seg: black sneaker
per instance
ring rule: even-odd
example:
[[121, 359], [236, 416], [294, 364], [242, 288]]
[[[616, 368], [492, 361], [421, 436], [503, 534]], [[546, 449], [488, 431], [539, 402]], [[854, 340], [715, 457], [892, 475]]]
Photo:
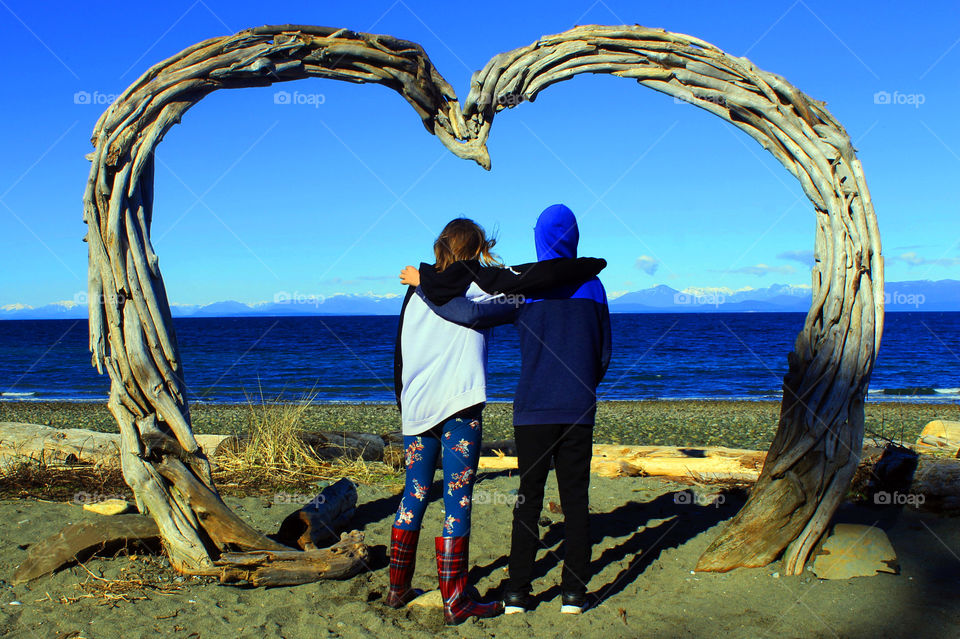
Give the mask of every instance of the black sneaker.
[[520, 613], [525, 613], [533, 608], [533, 601], [529, 593], [508, 592], [503, 596], [504, 610], [505, 615]]
[[563, 592], [561, 599], [562, 604], [560, 612], [564, 614], [581, 614], [588, 606], [586, 594], [570, 592]]

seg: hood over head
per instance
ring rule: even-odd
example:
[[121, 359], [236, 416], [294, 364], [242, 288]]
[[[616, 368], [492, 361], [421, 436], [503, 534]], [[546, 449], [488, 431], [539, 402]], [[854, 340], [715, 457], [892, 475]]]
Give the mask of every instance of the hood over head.
[[[539, 262], [556, 258], [576, 258], [579, 240], [579, 231], [575, 214], [564, 204], [555, 204], [546, 208], [540, 215], [534, 228], [535, 234], [535, 245]], [[527, 303], [542, 301], [546, 299], [589, 299], [606, 306], [607, 302], [605, 291], [599, 279], [594, 277], [585, 282], [555, 289], [536, 299], [529, 299]]]
[[566, 206], [562, 204], [555, 204], [546, 208], [540, 215], [534, 228], [535, 234], [535, 243], [538, 260], [541, 261], [556, 258], [576, 258], [579, 239], [579, 231], [576, 218], [572, 211]]

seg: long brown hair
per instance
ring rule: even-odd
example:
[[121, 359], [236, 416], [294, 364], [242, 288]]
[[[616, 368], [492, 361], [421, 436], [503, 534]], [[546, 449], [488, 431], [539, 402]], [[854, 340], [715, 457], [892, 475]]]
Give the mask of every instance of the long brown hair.
[[434, 242], [435, 264], [437, 271], [442, 271], [457, 261], [478, 259], [483, 265], [502, 265], [499, 259], [492, 251], [497, 241], [494, 237], [488, 237], [481, 226], [468, 218], [456, 218], [448, 223]]

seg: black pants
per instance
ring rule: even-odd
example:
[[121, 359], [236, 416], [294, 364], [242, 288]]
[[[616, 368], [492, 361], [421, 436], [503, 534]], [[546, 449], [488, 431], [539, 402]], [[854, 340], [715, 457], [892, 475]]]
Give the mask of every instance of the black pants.
[[540, 540], [538, 523], [542, 510], [545, 484], [551, 460], [554, 461], [565, 527], [564, 560], [561, 585], [563, 592], [585, 593], [589, 575], [591, 548], [588, 513], [590, 468], [592, 453], [592, 425], [524, 425], [515, 427], [520, 485], [513, 513], [512, 541], [509, 565], [509, 592], [528, 593], [531, 589], [531, 575]]

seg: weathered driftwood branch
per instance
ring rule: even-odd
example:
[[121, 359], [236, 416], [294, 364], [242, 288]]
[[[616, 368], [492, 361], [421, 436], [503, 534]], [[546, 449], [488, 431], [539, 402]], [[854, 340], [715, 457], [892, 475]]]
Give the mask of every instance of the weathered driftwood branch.
[[[201, 42], [152, 67], [119, 96], [97, 122], [93, 134], [92, 166], [84, 197], [84, 221], [88, 224], [90, 345], [94, 366], [111, 374], [110, 409], [120, 425], [122, 470], [142, 512], [150, 513], [157, 521], [174, 566], [187, 572], [203, 572], [212, 568], [212, 558], [224, 547], [208, 547], [208, 540], [221, 538], [205, 528], [218, 526], [219, 514], [203, 522], [193, 508], [202, 503], [207, 512], [225, 514], [229, 509], [212, 507], [219, 499], [211, 479], [209, 464], [192, 433], [181, 361], [157, 257], [148, 238], [153, 214], [154, 149], [166, 133], [192, 105], [216, 89], [267, 85], [276, 82], [315, 77], [384, 84], [396, 90], [411, 104], [429, 132], [437, 134], [457, 154], [490, 166], [484, 145], [464, 136], [461, 112], [453, 90], [437, 72], [419, 45], [394, 38], [321, 27], [287, 25], [261, 27]], [[238, 520], [233, 520], [223, 541], [266, 539]], [[183, 467], [168, 463], [161, 473], [162, 462], [175, 458]]]
[[700, 559], [700, 569], [709, 570], [765, 565], [783, 553], [787, 574], [799, 574], [845, 493], [858, 463], [864, 426], [863, 401], [882, 331], [883, 271], [878, 227], [862, 170], [847, 133], [819, 101], [811, 99], [781, 77], [756, 68], [748, 59], [731, 56], [698, 38], [637, 26], [587, 26], [541, 38], [533, 44], [494, 57], [483, 69], [474, 74], [463, 111], [469, 133], [485, 140], [496, 112], [532, 100], [547, 86], [582, 73], [607, 73], [628, 78], [706, 110], [737, 126], [771, 152], [798, 180], [815, 209], [817, 226], [812, 276], [813, 302], [789, 359], [789, 371], [784, 380], [779, 428], [760, 478], [747, 503]]
[[58, 571], [63, 568], [85, 560], [94, 555], [106, 552], [114, 552], [138, 544], [157, 545], [160, 535], [157, 525], [151, 518], [140, 515], [116, 515], [93, 522], [89, 521], [68, 525], [58, 533], [29, 547], [27, 557], [16, 570], [12, 583], [23, 583]]
[[221, 569], [220, 582], [229, 584], [248, 583], [254, 586], [287, 586], [313, 582], [319, 579], [341, 579], [353, 576], [367, 569], [368, 551], [362, 531], [341, 534], [341, 540], [328, 548], [299, 551], [261, 551], [241, 553], [225, 553], [214, 563]]
[[[155, 517], [174, 565], [183, 570], [208, 571], [217, 552], [186, 495], [202, 483], [216, 500], [208, 463], [192, 433], [182, 367], [165, 290], [149, 235], [153, 211], [153, 151], [168, 129], [195, 103], [216, 89], [261, 86], [310, 76], [391, 86], [410, 103], [427, 129], [454, 153], [489, 168], [486, 140], [496, 112], [535, 98], [544, 88], [582, 73], [607, 73], [630, 79], [714, 113], [752, 136], [794, 175], [813, 204], [817, 223], [812, 305], [788, 362], [779, 428], [759, 480], [746, 505], [701, 558], [701, 568], [718, 570], [764, 564], [785, 552], [787, 574], [798, 574], [846, 491], [857, 464], [863, 432], [863, 400], [882, 331], [883, 271], [878, 228], [863, 173], [847, 133], [824, 107], [779, 77], [693, 37], [637, 26], [581, 26], [497, 56], [474, 75], [462, 112], [454, 92], [418, 45], [394, 38], [323, 27], [289, 25], [261, 27], [198, 43], [149, 69], [110, 106], [95, 126], [91, 170], [84, 197], [84, 220], [88, 225], [90, 346], [96, 367], [112, 376], [109, 406], [120, 427], [122, 467], [141, 510]], [[184, 466], [174, 475], [160, 470], [163, 459], [175, 459]], [[232, 531], [241, 538], [254, 539], [260, 533]]]

